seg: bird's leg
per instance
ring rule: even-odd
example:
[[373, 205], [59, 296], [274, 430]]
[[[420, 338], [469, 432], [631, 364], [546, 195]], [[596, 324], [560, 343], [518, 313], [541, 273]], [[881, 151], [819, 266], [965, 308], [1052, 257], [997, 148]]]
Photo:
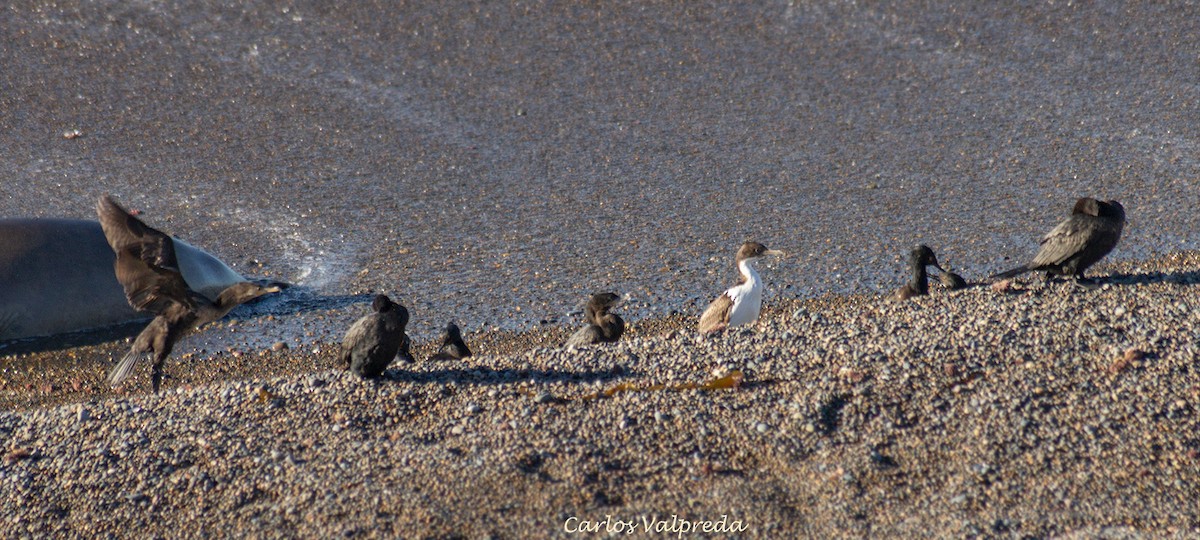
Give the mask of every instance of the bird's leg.
[[158, 393], [163, 375], [162, 367], [165, 359], [165, 357], [161, 358], [157, 358], [152, 367], [152, 388], [154, 393]]

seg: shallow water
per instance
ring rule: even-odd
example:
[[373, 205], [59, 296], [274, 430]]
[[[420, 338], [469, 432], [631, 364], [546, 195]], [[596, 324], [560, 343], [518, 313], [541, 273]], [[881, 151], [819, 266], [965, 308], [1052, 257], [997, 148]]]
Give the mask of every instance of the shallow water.
[[[428, 5], [327, 7], [322, 3], [226, 5], [67, 1], [50, 6], [14, 5], [0, 21], [0, 216], [89, 217], [96, 195], [110, 191], [153, 225], [211, 251], [245, 274], [295, 282], [318, 297], [345, 298], [371, 291], [385, 291], [411, 307], [415, 335], [428, 340], [451, 317], [468, 330], [574, 323], [585, 296], [596, 289], [631, 293], [628, 318], [700, 311], [712, 296], [737, 280], [731, 257], [742, 240], [754, 238], [790, 255], [763, 268], [769, 297], [886, 290], [903, 281], [902, 253], [919, 241], [933, 246], [941, 261], [971, 279], [1031, 258], [1041, 237], [1084, 195], [1122, 200], [1130, 215], [1125, 238], [1111, 257], [1124, 260], [1198, 246], [1197, 178], [1200, 18], [1190, 7], [941, 2], [870, 7], [840, 2], [771, 2], [732, 6], [433, 3]], [[225, 340], [312, 342], [335, 340], [367, 307], [365, 301], [298, 308], [269, 320], [246, 319], [238, 336], [215, 332], [196, 347], [219, 348]]]

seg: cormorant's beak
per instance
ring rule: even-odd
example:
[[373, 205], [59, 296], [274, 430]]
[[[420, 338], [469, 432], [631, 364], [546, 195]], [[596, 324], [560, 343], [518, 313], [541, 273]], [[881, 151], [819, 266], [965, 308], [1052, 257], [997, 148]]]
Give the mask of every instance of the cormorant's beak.
[[779, 250], [767, 249], [769, 250], [764, 251], [764, 255], [772, 255], [782, 257], [783, 257], [787, 254], [783, 251]]
[[282, 291], [282, 288], [276, 285], [272, 285], [263, 288], [264, 293], [277, 293]]

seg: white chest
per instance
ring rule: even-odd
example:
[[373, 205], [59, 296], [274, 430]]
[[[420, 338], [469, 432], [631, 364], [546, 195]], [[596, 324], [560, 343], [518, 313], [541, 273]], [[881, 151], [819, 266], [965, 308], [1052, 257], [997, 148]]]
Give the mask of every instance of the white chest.
[[761, 280], [757, 272], [749, 261], [744, 261], [738, 266], [742, 273], [747, 278], [744, 283], [730, 289], [726, 293], [733, 301], [729, 316], [728, 326], [732, 327], [751, 323], [757, 320], [761, 311], [763, 288]]

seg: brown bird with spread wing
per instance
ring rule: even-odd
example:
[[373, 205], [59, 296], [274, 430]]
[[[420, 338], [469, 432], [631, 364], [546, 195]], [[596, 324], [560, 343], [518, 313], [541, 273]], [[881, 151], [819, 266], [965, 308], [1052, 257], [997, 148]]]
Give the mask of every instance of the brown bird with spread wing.
[[109, 380], [114, 387], [130, 376], [138, 360], [144, 357], [152, 357], [152, 385], [155, 392], [159, 390], [164, 362], [180, 339], [198, 327], [221, 318], [238, 305], [266, 294], [281, 291], [277, 285], [265, 286], [249, 282], [239, 282], [228, 287], [213, 301], [192, 290], [180, 272], [171, 237], [147, 225], [120, 206], [109, 195], [103, 195], [97, 203], [97, 213], [106, 237], [116, 256], [114, 266], [118, 282], [123, 286], [127, 300], [134, 309], [151, 312], [156, 316], [137, 337], [129, 351], [110, 373]]

